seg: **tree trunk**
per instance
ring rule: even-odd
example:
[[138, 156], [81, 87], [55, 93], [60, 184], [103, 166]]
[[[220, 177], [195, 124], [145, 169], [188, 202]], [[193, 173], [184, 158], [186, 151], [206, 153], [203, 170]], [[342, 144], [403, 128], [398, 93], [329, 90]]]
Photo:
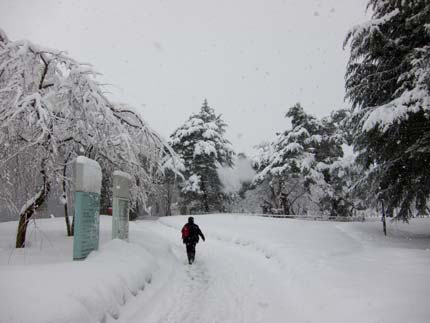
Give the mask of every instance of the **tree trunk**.
[[73, 236], [73, 232], [70, 223], [68, 213], [68, 206], [66, 202], [64, 205], [64, 209], [65, 219], [67, 231], [67, 236]]
[[284, 215], [288, 215], [290, 213], [287, 201], [287, 197], [283, 192], [281, 195], [281, 202], [283, 209], [283, 213]]
[[208, 195], [205, 191], [203, 196], [204, 198], [204, 209], [206, 213], [209, 213], [210, 210], [209, 205], [208, 199]]
[[166, 196], [166, 210], [165, 214], [166, 216], [170, 216], [172, 215], [171, 211], [172, 195], [172, 188], [169, 182], [167, 181], [166, 185], [167, 189]]
[[383, 231], [385, 236], [387, 235], [386, 224], [386, 217], [385, 210], [384, 201], [383, 198], [381, 202], [382, 204], [382, 215]]
[[20, 217], [16, 239], [16, 248], [24, 248], [26, 239], [26, 232], [28, 223], [34, 213], [35, 210], [45, 202], [47, 196], [48, 190], [47, 191], [44, 186], [43, 189], [37, 193], [35, 197], [33, 202], [28, 205], [25, 210], [21, 213], [19, 217]]
[[45, 201], [47, 196], [50, 189], [49, 183], [47, 180], [45, 170], [42, 168], [43, 185], [40, 191], [36, 193], [36, 194], [32, 199], [28, 201], [25, 208], [24, 208], [19, 216], [20, 220], [19, 221], [16, 239], [16, 248], [25, 248], [26, 234], [27, 226], [30, 219], [33, 215], [35, 210], [41, 206]]
[[63, 168], [63, 180], [62, 185], [63, 189], [64, 207], [65, 223], [66, 221], [67, 236], [72, 236], [73, 234], [70, 224], [70, 222], [68, 214], [67, 193], [66, 192], [66, 167], [67, 159]]
[[339, 215], [338, 212], [338, 201], [334, 198], [332, 198], [331, 205], [332, 203], [332, 207], [330, 212], [330, 216], [333, 217], [337, 217]]
[[202, 179], [201, 183], [203, 194], [203, 201], [204, 209], [206, 213], [209, 213], [209, 204], [207, 191], [206, 186], [204, 181]]
[[269, 213], [272, 213], [273, 204], [276, 207], [274, 208], [278, 208], [277, 197], [277, 195], [273, 186], [271, 185], [270, 184], [271, 198], [271, 208]]

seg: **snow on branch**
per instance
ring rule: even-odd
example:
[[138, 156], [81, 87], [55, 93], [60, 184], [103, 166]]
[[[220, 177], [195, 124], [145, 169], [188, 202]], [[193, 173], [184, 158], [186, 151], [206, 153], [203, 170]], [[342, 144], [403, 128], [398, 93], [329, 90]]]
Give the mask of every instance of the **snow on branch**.
[[357, 37], [360, 37], [366, 33], [373, 34], [374, 32], [378, 32], [381, 25], [384, 24], [392, 19], [400, 13], [400, 10], [396, 8], [396, 9], [379, 18], [375, 18], [353, 27], [347, 32], [347, 35], [344, 41], [343, 47], [345, 48], [347, 44], [351, 38], [353, 39]]
[[363, 131], [370, 131], [376, 127], [382, 132], [387, 131], [391, 125], [399, 121], [407, 120], [409, 113], [416, 113], [422, 110], [429, 112], [430, 110], [430, 97], [428, 91], [421, 89], [414, 89], [410, 91], [407, 91], [400, 97], [382, 106], [369, 108], [368, 111], [363, 118], [364, 122], [362, 127]]
[[[0, 145], [9, 147], [8, 152], [0, 162], [3, 166], [11, 161], [11, 156], [17, 156], [36, 148], [41, 150], [43, 158], [49, 159], [52, 165], [56, 165], [64, 154], [72, 154], [72, 158], [84, 153], [91, 158], [100, 160], [105, 167], [114, 167], [131, 174], [136, 183], [143, 182], [149, 190], [153, 182], [152, 177], [161, 175], [167, 168], [179, 173], [181, 162], [167, 142], [155, 131], [149, 127], [140, 114], [127, 105], [113, 103], [103, 94], [103, 90], [97, 80], [98, 73], [89, 64], [80, 63], [69, 57], [64, 52], [41, 47], [26, 40], [10, 41], [4, 32], [0, 30]], [[54, 171], [49, 176], [54, 180], [61, 175]], [[137, 195], [138, 188], [134, 187]]]

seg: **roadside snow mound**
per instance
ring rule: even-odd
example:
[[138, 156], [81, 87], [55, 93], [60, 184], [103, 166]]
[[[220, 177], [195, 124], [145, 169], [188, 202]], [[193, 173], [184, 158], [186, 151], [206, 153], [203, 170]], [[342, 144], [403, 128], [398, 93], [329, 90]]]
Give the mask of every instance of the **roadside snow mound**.
[[103, 245], [100, 250], [92, 253], [85, 261], [48, 264], [14, 265], [0, 266], [0, 322], [105, 322], [109, 315], [114, 318], [118, 318], [120, 305], [124, 305], [131, 296], [136, 295], [149, 283], [156, 266], [155, 261], [151, 255], [142, 247], [119, 240], [113, 240]]

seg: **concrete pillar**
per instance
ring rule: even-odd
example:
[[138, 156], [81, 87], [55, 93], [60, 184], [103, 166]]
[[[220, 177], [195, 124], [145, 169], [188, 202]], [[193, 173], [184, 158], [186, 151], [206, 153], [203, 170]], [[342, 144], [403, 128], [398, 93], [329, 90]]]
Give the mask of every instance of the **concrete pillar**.
[[119, 171], [115, 171], [113, 174], [113, 197], [112, 224], [112, 239], [120, 239], [128, 241], [129, 237], [129, 201], [130, 179], [130, 175], [126, 173]]
[[74, 182], [75, 186], [74, 201], [74, 228], [73, 251], [73, 259], [78, 260], [85, 259], [90, 252], [98, 249], [99, 241], [99, 222], [100, 198], [102, 175], [101, 168], [97, 162], [83, 156], [79, 156], [74, 163]]

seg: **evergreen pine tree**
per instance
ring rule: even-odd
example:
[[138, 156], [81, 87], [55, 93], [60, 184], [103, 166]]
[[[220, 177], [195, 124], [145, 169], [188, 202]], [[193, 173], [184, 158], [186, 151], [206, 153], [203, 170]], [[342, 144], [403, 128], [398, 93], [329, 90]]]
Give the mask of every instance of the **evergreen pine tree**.
[[351, 124], [355, 127], [355, 148], [359, 153], [358, 159], [368, 171], [366, 177], [360, 181], [365, 185], [370, 185], [371, 190], [367, 190], [368, 196], [377, 196], [384, 200], [389, 214], [396, 207], [399, 211], [396, 217], [406, 220], [410, 217], [414, 206], [421, 213], [427, 212], [427, 201], [430, 195], [430, 169], [428, 165], [430, 156], [430, 2], [426, 0], [370, 0], [368, 5], [374, 12], [371, 20], [352, 29], [346, 37], [345, 44], [351, 43], [351, 54], [346, 73], [346, 96], [352, 101], [354, 112]]
[[294, 201], [306, 194], [311, 197], [311, 187], [318, 188], [322, 192], [323, 210], [330, 210], [331, 215], [345, 215], [344, 208], [347, 198], [344, 192], [343, 182], [337, 176], [345, 174], [339, 170], [347, 165], [339, 163], [343, 153], [341, 145], [345, 140], [339, 128], [342, 119], [346, 116], [346, 112], [342, 110], [334, 113], [329, 117], [320, 120], [313, 116], [306, 113], [299, 103], [288, 110], [287, 117], [291, 118], [292, 128], [278, 135], [275, 141], [269, 146], [262, 146], [260, 157], [253, 161], [257, 172], [255, 181], [260, 183], [269, 178], [278, 208], [282, 204], [285, 213], [294, 213], [293, 206]]
[[226, 123], [222, 120], [221, 115], [216, 115], [214, 109], [210, 108], [206, 100], [205, 100], [199, 113], [193, 115], [180, 127], [171, 135], [171, 146], [183, 160], [185, 169], [183, 173], [185, 178], [180, 184], [182, 201], [182, 209], [186, 208], [205, 212], [222, 211], [223, 196], [222, 191], [222, 184], [219, 178], [217, 170], [219, 166], [233, 166], [233, 160], [234, 154], [230, 142], [224, 138]]

